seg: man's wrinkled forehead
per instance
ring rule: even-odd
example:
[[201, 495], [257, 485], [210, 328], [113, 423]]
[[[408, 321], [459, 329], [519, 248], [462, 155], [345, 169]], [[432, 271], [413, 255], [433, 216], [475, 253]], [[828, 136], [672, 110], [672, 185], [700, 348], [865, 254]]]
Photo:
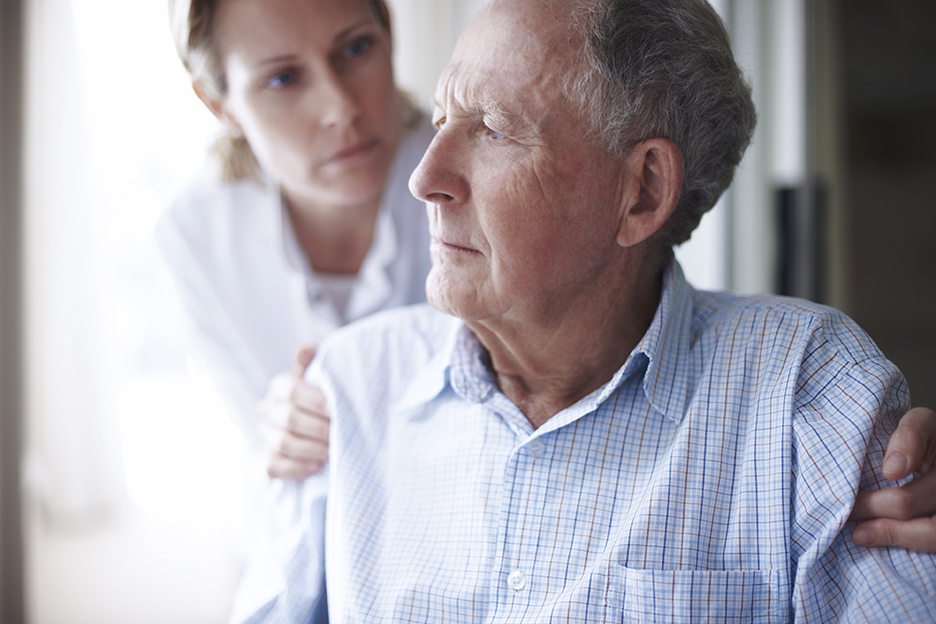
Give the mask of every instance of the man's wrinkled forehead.
[[[486, 86], [501, 77], [510, 76], [514, 88], [517, 92], [561, 88], [557, 81], [569, 72], [577, 51], [581, 46], [581, 38], [571, 26], [571, 19], [567, 13], [541, 10], [537, 0], [500, 0], [483, 6], [469, 23], [458, 40], [451, 60], [440, 78], [435, 100], [443, 101], [452, 97], [458, 99], [479, 97]], [[551, 6], [562, 3], [544, 2]]]
[[457, 42], [453, 58], [458, 55], [480, 58], [484, 57], [502, 62], [511, 56], [506, 53], [515, 52], [519, 57], [532, 58], [563, 58], [570, 54], [573, 47], [580, 46], [581, 42], [574, 34], [572, 11], [573, 3], [567, 0], [495, 0], [484, 5], [470, 21]]

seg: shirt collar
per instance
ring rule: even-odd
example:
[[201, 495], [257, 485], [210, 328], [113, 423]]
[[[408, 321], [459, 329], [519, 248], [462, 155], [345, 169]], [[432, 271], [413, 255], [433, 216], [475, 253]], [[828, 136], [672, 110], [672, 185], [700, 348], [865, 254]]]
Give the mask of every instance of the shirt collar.
[[[450, 375], [450, 368], [456, 353], [464, 349], [464, 341], [474, 338], [468, 329], [457, 319], [452, 318], [449, 330], [442, 342], [442, 346], [425, 364], [413, 378], [402, 398], [400, 405], [405, 409], [418, 407], [430, 402], [437, 396], [449, 385]], [[433, 311], [437, 314], [443, 313]]]
[[[690, 359], [693, 290], [686, 280], [677, 261], [673, 259], [664, 271], [661, 299], [650, 326], [625, 363], [608, 382], [567, 410], [561, 419], [553, 419], [541, 429], [551, 430], [594, 410], [609, 397], [629, 376], [643, 372], [643, 386], [646, 397], [655, 410], [668, 419], [679, 422], [691, 398], [692, 374]], [[403, 407], [413, 407], [427, 403], [440, 394], [447, 386], [464, 399], [476, 403], [484, 402], [497, 390], [488, 355], [477, 339], [462, 322], [453, 322], [442, 346], [415, 378], [403, 400]]]
[[607, 383], [549, 421], [540, 430], [544, 432], [561, 427], [593, 411], [612, 396], [624, 381], [633, 375], [643, 374], [643, 389], [648, 401], [657, 412], [672, 421], [679, 422], [691, 398], [692, 372], [689, 354], [692, 337], [693, 290], [686, 280], [677, 261], [673, 258], [664, 270], [660, 301], [650, 326], [642, 339], [632, 351], [625, 363]]
[[686, 280], [678, 262], [673, 258], [664, 271], [661, 299], [650, 327], [632, 353], [630, 360], [638, 353], [647, 358], [647, 366], [643, 379], [644, 392], [654, 409], [673, 421], [680, 421], [691, 398], [692, 378], [693, 373], [689, 356], [692, 339], [693, 289]]

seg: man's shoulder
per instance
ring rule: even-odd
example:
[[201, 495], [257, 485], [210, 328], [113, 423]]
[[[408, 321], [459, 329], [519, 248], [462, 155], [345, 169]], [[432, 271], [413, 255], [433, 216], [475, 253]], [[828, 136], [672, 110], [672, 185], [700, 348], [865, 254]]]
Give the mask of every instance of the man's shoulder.
[[728, 292], [716, 292], [698, 291], [693, 302], [693, 333], [695, 337], [712, 336], [722, 339], [742, 340], [750, 344], [753, 340], [777, 347], [806, 349], [807, 345], [833, 351], [852, 363], [882, 357], [881, 352], [867, 334], [848, 316], [836, 308], [799, 298], [765, 294], [745, 295]]
[[[907, 402], [907, 388], [899, 369], [885, 357], [872, 340], [852, 319], [837, 309], [801, 299], [769, 295], [742, 296], [718, 293], [699, 293], [694, 336], [697, 351], [710, 366], [728, 374], [744, 370], [744, 377], [760, 387], [791, 393], [795, 409], [818, 404], [825, 421], [837, 427], [853, 428], [860, 412], [870, 419], [877, 410], [892, 411]], [[830, 404], [844, 404], [845, 400], [855, 405], [849, 410], [828, 409]]]
[[315, 359], [305, 377], [309, 382], [323, 389], [330, 404], [342, 409], [346, 419], [353, 415], [366, 420], [379, 419], [412, 391], [421, 392], [428, 388], [440, 389], [454, 337], [462, 325], [459, 320], [436, 311], [427, 304], [418, 304], [383, 311], [345, 326], [331, 333], [321, 344]]
[[352, 360], [367, 365], [377, 360], [404, 366], [424, 363], [446, 348], [453, 333], [462, 324], [459, 320], [436, 310], [427, 304], [416, 304], [384, 310], [344, 326], [331, 334], [322, 344], [320, 350], [324, 356], [334, 359], [348, 359], [339, 354], [354, 353]]

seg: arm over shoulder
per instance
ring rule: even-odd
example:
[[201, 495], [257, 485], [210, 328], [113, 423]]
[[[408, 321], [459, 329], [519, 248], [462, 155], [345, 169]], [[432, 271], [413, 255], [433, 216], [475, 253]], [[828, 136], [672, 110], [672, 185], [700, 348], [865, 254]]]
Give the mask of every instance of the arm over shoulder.
[[936, 621], [936, 556], [893, 550], [870, 551], [857, 546], [851, 537], [855, 522], [846, 522], [858, 489], [877, 489], [897, 485], [884, 478], [882, 468], [887, 441], [909, 404], [909, 392], [901, 372], [877, 351], [870, 339], [848, 318], [832, 316], [817, 325], [805, 350], [799, 374], [793, 418], [791, 554], [796, 561], [793, 602], [796, 621], [888, 621], [899, 613], [899, 621]]

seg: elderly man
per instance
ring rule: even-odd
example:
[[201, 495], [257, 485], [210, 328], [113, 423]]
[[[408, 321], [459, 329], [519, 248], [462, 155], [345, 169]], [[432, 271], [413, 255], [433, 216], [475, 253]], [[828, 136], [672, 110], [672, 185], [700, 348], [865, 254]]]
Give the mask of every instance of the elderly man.
[[754, 109], [719, 18], [703, 0], [497, 0], [481, 9], [460, 39], [435, 97], [437, 135], [410, 183], [429, 208], [433, 263], [426, 290], [432, 306], [391, 311], [341, 331], [324, 343], [306, 378], [322, 388], [334, 415], [328, 473], [284, 488], [298, 502], [268, 554], [246, 579], [237, 610], [251, 621], [306, 621], [324, 617], [325, 605], [333, 621], [480, 622], [936, 621], [936, 556], [855, 546], [847, 520], [857, 490], [886, 486], [881, 470], [886, 437], [909, 401], [904, 380], [861, 330], [835, 310], [791, 299], [697, 292], [686, 283], [670, 248], [685, 239], [729, 183], [754, 127]]

